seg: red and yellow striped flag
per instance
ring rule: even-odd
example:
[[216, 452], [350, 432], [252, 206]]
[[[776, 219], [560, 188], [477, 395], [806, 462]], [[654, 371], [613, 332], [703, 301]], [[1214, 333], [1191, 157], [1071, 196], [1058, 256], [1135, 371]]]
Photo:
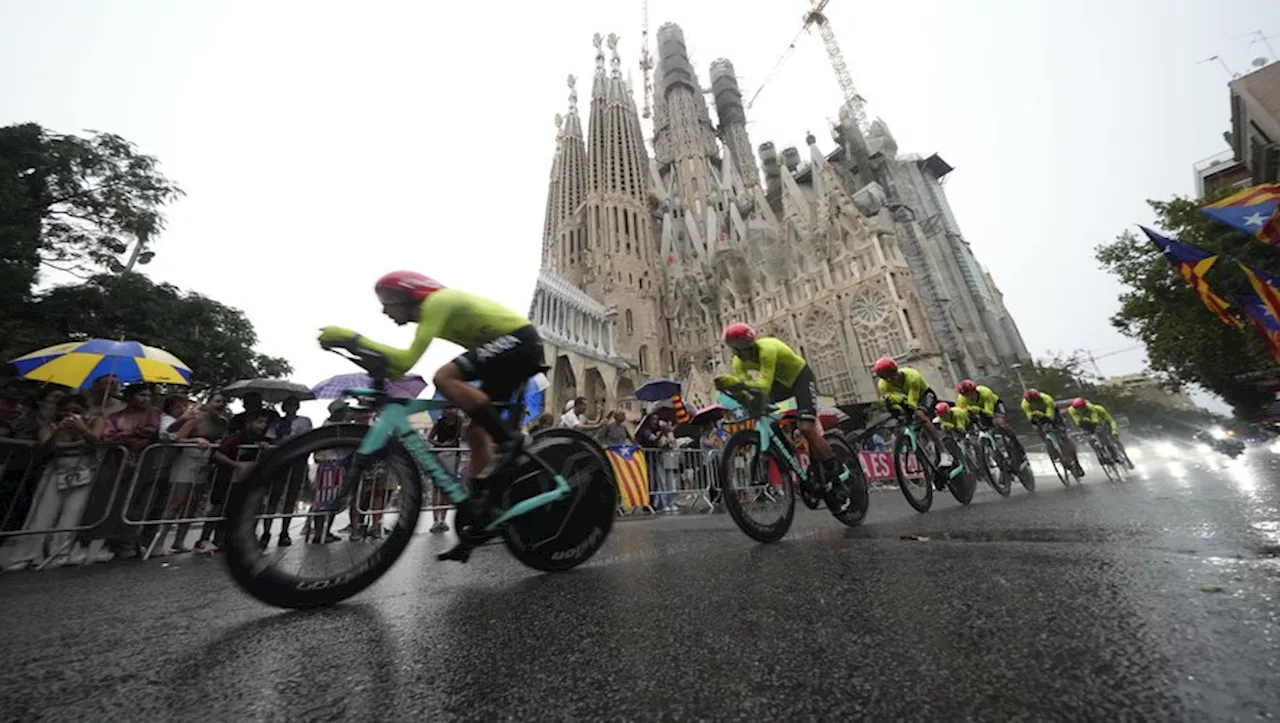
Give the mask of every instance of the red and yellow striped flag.
[[673, 408], [675, 412], [675, 424], [688, 424], [692, 419], [692, 415], [688, 412], [681, 395], [678, 393], [671, 398]]
[[614, 470], [622, 506], [628, 510], [638, 507], [645, 507], [649, 505], [649, 494], [647, 466], [644, 454], [637, 445], [612, 445], [606, 448], [606, 453]]

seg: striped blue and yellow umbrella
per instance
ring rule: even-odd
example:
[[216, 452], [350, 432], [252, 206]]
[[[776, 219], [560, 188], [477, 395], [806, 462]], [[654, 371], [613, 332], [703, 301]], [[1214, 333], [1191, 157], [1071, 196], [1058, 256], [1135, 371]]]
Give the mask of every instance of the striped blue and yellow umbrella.
[[188, 385], [192, 372], [186, 364], [169, 352], [133, 341], [118, 341], [103, 339], [94, 339], [85, 341], [63, 343], [36, 351], [10, 361], [24, 379], [48, 382], [74, 388], [86, 388], [99, 378], [113, 375], [123, 384], [142, 382]]

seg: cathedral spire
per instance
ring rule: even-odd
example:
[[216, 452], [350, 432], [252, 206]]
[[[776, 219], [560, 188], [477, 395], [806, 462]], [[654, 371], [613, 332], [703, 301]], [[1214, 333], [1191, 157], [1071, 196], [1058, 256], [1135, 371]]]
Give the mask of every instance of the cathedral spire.
[[547, 218], [544, 230], [544, 265], [576, 283], [580, 282], [584, 269], [584, 252], [586, 245], [586, 233], [581, 213], [585, 198], [587, 162], [580, 117], [577, 105], [576, 76], [568, 75], [567, 82], [569, 93], [567, 113], [563, 116], [557, 115], [557, 148], [553, 164], [547, 204]]

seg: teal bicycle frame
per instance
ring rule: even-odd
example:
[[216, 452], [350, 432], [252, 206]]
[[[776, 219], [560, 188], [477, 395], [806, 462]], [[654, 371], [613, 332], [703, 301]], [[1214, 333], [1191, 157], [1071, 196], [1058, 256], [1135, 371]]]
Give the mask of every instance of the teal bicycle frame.
[[[404, 400], [392, 399], [381, 408], [357, 449], [357, 465], [381, 451], [393, 435], [399, 439], [422, 469], [426, 470], [432, 479], [445, 493], [451, 503], [456, 506], [466, 501], [468, 495], [458, 480], [447, 471], [421, 436], [410, 425], [408, 419], [411, 415], [443, 409], [453, 403], [442, 399], [423, 400], [419, 399]], [[491, 531], [512, 519], [565, 498], [571, 493], [571, 487], [566, 479], [535, 456], [529, 455], [553, 477], [557, 487], [515, 504], [487, 525], [485, 531]], [[375, 396], [379, 393], [371, 389], [357, 388], [346, 391], [351, 396]]]
[[[918, 419], [914, 418], [903, 427], [903, 433], [906, 434], [910, 442], [913, 453], [917, 454], [917, 459], [920, 459], [920, 453], [922, 449], [919, 440], [919, 433], [917, 428], [920, 423]], [[964, 459], [958, 459], [948, 475], [948, 479], [953, 479], [964, 473], [965, 469]], [[930, 470], [934, 475], [938, 471], [935, 466]], [[922, 465], [922, 467], [930, 465]]]
[[[780, 422], [782, 418], [776, 411], [775, 405], [768, 405], [763, 413], [755, 418], [756, 423], [755, 430], [759, 435], [760, 439], [761, 451], [765, 451], [773, 447], [777, 448], [794, 473], [803, 479], [805, 475], [805, 471], [786, 444], [779, 442], [779, 437], [774, 425]], [[728, 394], [721, 393], [717, 401], [719, 405], [731, 412], [737, 412], [745, 409], [741, 403]]]

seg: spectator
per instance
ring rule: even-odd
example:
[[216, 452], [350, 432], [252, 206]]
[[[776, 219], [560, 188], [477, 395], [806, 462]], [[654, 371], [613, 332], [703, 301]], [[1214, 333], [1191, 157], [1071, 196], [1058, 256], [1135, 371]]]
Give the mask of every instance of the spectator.
[[[39, 430], [39, 440], [42, 450], [54, 455], [41, 476], [24, 529], [66, 529], [80, 525], [92, 487], [96, 458], [91, 445], [102, 438], [106, 420], [84, 417], [88, 403], [82, 395], [61, 396], [50, 421]], [[74, 541], [74, 532], [19, 536], [9, 550], [4, 568], [8, 572], [37, 565], [47, 557], [51, 557], [48, 567], [82, 562], [85, 554]]]
[[587, 404], [585, 397], [580, 396], [566, 404], [565, 411], [560, 420], [561, 426], [577, 429], [583, 432], [590, 433], [602, 427], [602, 421], [588, 422], [586, 418]]
[[233, 435], [244, 431], [246, 423], [251, 416], [260, 413], [266, 413], [268, 428], [278, 420], [279, 416], [275, 411], [264, 405], [264, 400], [260, 393], [251, 391], [245, 394], [243, 400], [244, 411], [232, 417], [229, 428], [228, 433]]
[[[458, 451], [461, 445], [462, 423], [461, 411], [457, 407], [449, 406], [444, 409], [439, 420], [434, 424], [428, 436], [428, 441], [431, 446], [443, 451], [437, 452], [443, 466], [457, 478], [461, 459]], [[449, 527], [445, 520], [448, 512], [446, 499], [443, 490], [433, 484], [433, 504], [441, 509], [432, 510], [434, 523], [429, 531], [433, 533], [441, 533], [449, 531]]]
[[675, 508], [672, 478], [678, 463], [674, 450], [675, 441], [672, 423], [663, 419], [656, 413], [651, 413], [638, 427], [635, 439], [645, 451], [650, 484], [650, 506], [656, 513], [675, 513]]
[[[306, 458], [300, 458], [291, 463], [289, 468], [274, 476], [266, 512], [271, 515], [278, 510], [284, 514], [283, 526], [276, 544], [281, 547], [289, 547], [292, 543], [289, 531], [291, 516], [296, 510], [301, 490], [308, 482], [309, 467]], [[270, 424], [266, 436], [273, 444], [278, 445], [292, 438], [312, 430], [313, 426], [309, 418], [297, 415], [301, 401], [294, 396], [283, 400], [281, 407], [283, 415]], [[263, 520], [264, 530], [260, 539], [260, 546], [265, 548], [269, 543], [273, 520], [269, 517]], [[283, 496], [283, 509], [279, 508]]]
[[148, 496], [144, 490], [134, 489], [133, 494], [128, 496], [128, 481], [133, 478], [144, 450], [158, 440], [161, 411], [152, 405], [153, 385], [142, 383], [129, 386], [122, 393], [123, 408], [107, 417], [104, 441], [109, 444], [124, 447], [128, 454], [115, 470], [109, 462], [102, 463], [100, 470], [111, 470], [112, 474], [100, 474], [98, 482], [94, 487], [93, 497], [102, 499], [101, 505], [90, 504], [91, 519], [100, 519], [95, 512], [106, 507], [118, 483], [120, 493], [114, 495], [110, 511], [100, 533], [116, 556], [128, 559], [138, 555], [138, 527], [123, 522], [122, 518], [141, 520], [145, 514], [144, 504]]
[[86, 396], [89, 406], [87, 412], [89, 416], [101, 416], [106, 418], [124, 409], [126, 405], [121, 397], [119, 380], [111, 374], [97, 378], [91, 385], [87, 391]]
[[[165, 520], [184, 519], [199, 515], [203, 510], [202, 498], [208, 489], [211, 471], [211, 459], [213, 450], [226, 435], [228, 420], [226, 416], [226, 397], [220, 392], [214, 392], [205, 404], [199, 407], [189, 406], [177, 420], [177, 432], [167, 431], [162, 421], [162, 438], [167, 435], [180, 445], [170, 471], [170, 492], [163, 516]], [[175, 554], [190, 552], [185, 544], [191, 523], [179, 523], [172, 546], [168, 552]], [[152, 549], [161, 549], [169, 526], [165, 525], [158, 530], [156, 540], [151, 544]]]
[[[273, 413], [264, 408], [256, 411], [243, 413], [243, 430], [231, 434], [222, 441], [212, 456], [215, 465], [209, 502], [210, 506], [209, 517], [225, 518], [225, 506], [232, 484], [238, 481], [251, 469], [266, 441], [265, 434]], [[196, 546], [196, 550], [211, 554], [217, 552], [222, 545], [226, 530], [225, 521], [214, 523], [206, 522], [202, 527], [201, 536]]]
[[551, 413], [543, 413], [534, 420], [528, 427], [528, 434], [532, 435], [542, 430], [552, 428], [555, 423], [555, 419]]
[[[335, 501], [343, 483], [347, 458], [352, 454], [353, 450], [337, 448], [318, 451], [314, 455], [317, 467], [310, 511], [323, 510]], [[303, 537], [316, 544], [336, 542], [341, 539], [330, 532], [334, 515], [326, 515], [321, 519], [309, 515], [304, 525]], [[330, 416], [322, 426], [344, 423], [350, 420], [351, 410], [343, 401], [339, 400], [329, 404]]]
[[619, 446], [633, 443], [632, 435], [625, 425], [626, 413], [621, 410], [615, 410], [611, 416], [610, 420], [601, 430], [600, 435], [601, 443], [605, 446]]

